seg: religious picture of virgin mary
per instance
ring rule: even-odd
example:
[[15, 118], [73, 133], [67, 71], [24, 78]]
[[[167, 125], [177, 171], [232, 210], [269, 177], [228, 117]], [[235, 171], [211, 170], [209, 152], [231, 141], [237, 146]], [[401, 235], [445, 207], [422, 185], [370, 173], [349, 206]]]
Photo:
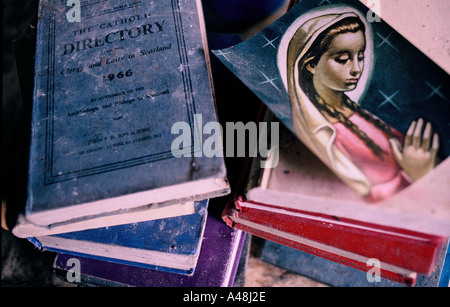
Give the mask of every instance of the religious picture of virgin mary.
[[370, 25], [358, 11], [351, 8], [342, 6], [316, 9], [302, 15], [293, 22], [283, 35], [278, 51], [277, 59], [278, 67], [291, 103], [293, 129], [296, 135], [340, 178], [369, 201], [379, 201], [401, 190], [420, 178], [434, 167], [439, 144], [439, 140], [431, 125], [420, 118], [412, 122], [404, 136], [378, 118], [359, 106], [359, 100], [363, 98], [373, 63], [373, 46]]

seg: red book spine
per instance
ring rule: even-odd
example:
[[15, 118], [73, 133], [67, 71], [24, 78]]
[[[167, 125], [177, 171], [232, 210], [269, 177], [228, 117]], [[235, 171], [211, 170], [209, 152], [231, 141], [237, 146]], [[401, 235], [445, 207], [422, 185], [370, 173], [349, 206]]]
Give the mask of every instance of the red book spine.
[[284, 232], [292, 234], [314, 241], [370, 258], [376, 258], [383, 262], [424, 274], [431, 274], [435, 269], [446, 238], [397, 229], [382, 227], [375, 225], [351, 223], [347, 221], [335, 220], [338, 218], [311, 215], [297, 212], [290, 212], [285, 209], [273, 210], [261, 210], [246, 206], [246, 202], [237, 199], [235, 212], [241, 219], [256, 223]]
[[[299, 250], [311, 254], [360, 270], [367, 272], [372, 268], [365, 263], [339, 255], [305, 245], [265, 232], [235, 222], [234, 227], [262, 238], [276, 242]], [[414, 286], [418, 275], [414, 273], [409, 276], [402, 275], [396, 272], [389, 271], [380, 267], [380, 277], [410, 286]]]

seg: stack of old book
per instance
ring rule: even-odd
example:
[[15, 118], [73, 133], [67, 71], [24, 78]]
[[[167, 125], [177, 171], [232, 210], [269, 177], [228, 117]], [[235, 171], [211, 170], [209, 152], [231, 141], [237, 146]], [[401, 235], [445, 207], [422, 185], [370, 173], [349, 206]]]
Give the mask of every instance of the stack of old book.
[[329, 1], [309, 0], [300, 2], [280, 19], [246, 41], [232, 47], [215, 51], [216, 56], [261, 99], [279, 122], [279, 139], [272, 138], [272, 153], [254, 159], [243, 175], [243, 183], [223, 213], [223, 219], [231, 226], [297, 250], [401, 284], [415, 285], [418, 275], [440, 274], [446, 253], [447, 239], [450, 235], [450, 196], [448, 187], [450, 182], [449, 139], [448, 121], [450, 110], [448, 102], [450, 78], [444, 71], [380, 18], [376, 13], [357, 1]]
[[[223, 213], [223, 218], [231, 227], [243, 230], [252, 234], [333, 262], [367, 272], [373, 271], [375, 265], [379, 266], [378, 275], [384, 279], [413, 286], [420, 275], [428, 276], [434, 273], [445, 256], [446, 246], [448, 238], [446, 220], [434, 215], [414, 214], [410, 207], [405, 206], [402, 211], [389, 207], [400, 203], [401, 198], [385, 206], [381, 204], [367, 204], [362, 201], [324, 165], [294, 136], [286, 129], [281, 129], [279, 160], [277, 167], [261, 169], [259, 158], [253, 163], [247, 182], [229, 203]], [[433, 182], [437, 182], [435, 178], [446, 178], [448, 171], [436, 169]], [[308, 263], [312, 266], [317, 266], [317, 261]], [[440, 203], [431, 200], [428, 205]], [[410, 201], [406, 204], [413, 206], [414, 202]], [[447, 203], [448, 197], [441, 201]]]
[[[336, 286], [387, 285], [439, 285], [448, 280], [448, 238], [450, 234], [449, 178], [449, 75], [359, 1], [347, 0], [270, 1], [271, 5], [297, 3], [287, 14], [259, 33], [247, 32], [245, 42], [229, 48], [218, 45], [213, 60], [209, 56], [200, 1], [181, 0], [159, 1], [68, 1], [40, 0], [37, 29], [34, 74], [20, 74], [23, 96], [24, 122], [32, 125], [18, 134], [17, 170], [2, 203], [2, 225], [7, 225], [17, 237], [26, 238], [41, 249], [58, 253], [53, 266], [56, 274], [70, 281], [93, 285], [128, 286], [232, 286], [247, 232], [268, 240], [262, 255], [264, 260]], [[264, 121], [272, 121], [271, 141], [263, 143], [265, 134], [249, 143], [259, 145], [245, 162], [235, 190], [222, 213], [220, 197], [230, 193], [229, 179], [239, 173], [242, 159], [224, 161], [214, 96], [227, 102], [217, 106], [222, 121], [256, 121], [255, 96], [265, 103], [269, 111]], [[417, 171], [405, 162], [406, 150], [423, 150], [413, 165], [428, 159], [428, 172], [417, 180]], [[214, 80], [218, 86], [213, 90], [209, 61], [222, 61], [234, 78], [224, 73]], [[381, 182], [397, 166], [396, 186]], [[205, 1], [218, 8], [242, 1]], [[244, 83], [253, 92], [251, 96], [236, 89]], [[384, 162], [382, 168], [373, 162], [381, 155]], [[208, 15], [221, 23], [225, 15]], [[227, 16], [236, 22], [241, 17], [238, 13]], [[27, 93], [31, 75], [34, 91]], [[20, 46], [18, 52], [30, 52]], [[227, 45], [236, 38], [230, 35]], [[336, 105], [331, 98], [340, 98]], [[249, 138], [258, 134], [250, 131]]]
[[[5, 225], [13, 221], [12, 231], [17, 237], [26, 238], [42, 250], [58, 253], [54, 265], [55, 272], [70, 281], [98, 285], [165, 286], [229, 286], [233, 284], [245, 238], [245, 232], [228, 228], [210, 206], [211, 199], [226, 195], [230, 192], [223, 154], [205, 156], [202, 146], [202, 122], [217, 122], [204, 23], [200, 1], [180, 0], [153, 2], [99, 1], [66, 6], [61, 1], [40, 1], [36, 34], [34, 91], [30, 103], [24, 100], [24, 110], [30, 104], [30, 133], [23, 134], [29, 141], [18, 155], [19, 165], [29, 165], [25, 174], [16, 174], [19, 187], [23, 181], [27, 196], [25, 207], [20, 207], [21, 200], [11, 196], [7, 201]], [[217, 134], [214, 140], [220, 152], [221, 137]]]

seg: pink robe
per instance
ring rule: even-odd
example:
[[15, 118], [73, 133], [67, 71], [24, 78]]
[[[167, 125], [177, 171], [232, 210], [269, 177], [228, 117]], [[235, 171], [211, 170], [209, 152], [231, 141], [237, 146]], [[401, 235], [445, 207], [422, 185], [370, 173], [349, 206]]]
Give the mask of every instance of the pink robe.
[[[366, 197], [367, 201], [375, 202], [386, 198], [392, 195], [411, 184], [406, 175], [402, 170], [394, 158], [390, 144], [388, 135], [383, 132], [358, 114], [354, 113], [349, 119], [364, 132], [384, 151], [382, 159], [375, 155], [369, 147], [355, 134], [345, 127], [345, 125], [339, 122], [333, 125], [337, 132], [335, 144], [366, 176], [373, 184], [370, 193]], [[400, 132], [398, 138], [402, 138]]]

